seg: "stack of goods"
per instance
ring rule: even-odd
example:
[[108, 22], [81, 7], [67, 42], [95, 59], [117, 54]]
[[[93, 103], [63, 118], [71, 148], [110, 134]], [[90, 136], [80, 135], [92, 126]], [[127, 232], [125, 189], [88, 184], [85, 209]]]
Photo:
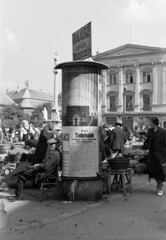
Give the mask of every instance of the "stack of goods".
[[20, 162], [22, 158], [26, 160], [24, 161], [29, 161], [28, 158], [30, 158], [30, 160], [31, 160], [35, 151], [35, 148], [31, 148], [29, 151], [23, 148], [18, 148], [17, 147], [13, 148], [14, 149], [8, 151], [8, 161], [13, 163], [16, 162]]

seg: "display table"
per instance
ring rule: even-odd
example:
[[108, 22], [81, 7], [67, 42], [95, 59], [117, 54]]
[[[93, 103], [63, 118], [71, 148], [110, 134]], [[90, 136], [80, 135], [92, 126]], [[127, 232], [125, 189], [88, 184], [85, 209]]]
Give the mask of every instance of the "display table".
[[[127, 168], [129, 169], [121, 170], [108, 170], [108, 188], [109, 194], [111, 193], [112, 189], [112, 188], [117, 187], [115, 188], [119, 190], [119, 192], [122, 188], [123, 189], [124, 195], [125, 197], [126, 195], [126, 188], [128, 187], [130, 188], [130, 192], [132, 192], [132, 168]], [[113, 181], [112, 182], [111, 176], [114, 175]], [[126, 180], [125, 178], [126, 176]]]
[[131, 156], [147, 156], [148, 155], [148, 151], [144, 150], [131, 150], [129, 154]]

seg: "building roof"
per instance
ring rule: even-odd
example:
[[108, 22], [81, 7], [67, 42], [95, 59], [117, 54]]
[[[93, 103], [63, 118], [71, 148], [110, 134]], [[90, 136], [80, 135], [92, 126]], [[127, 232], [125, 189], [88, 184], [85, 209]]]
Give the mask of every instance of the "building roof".
[[38, 100], [47, 101], [53, 102], [54, 100], [54, 95], [50, 93], [43, 91], [38, 91], [27, 88], [24, 88], [24, 89], [7, 92], [7, 95], [14, 100], [22, 99], [26, 98], [24, 99], [34, 99]]
[[[15, 103], [19, 104], [21, 108], [28, 109], [33, 109], [40, 105], [41, 104], [45, 102], [48, 102], [53, 103], [54, 101], [54, 94], [49, 93], [44, 91], [38, 91], [27, 88], [21, 89], [18, 88], [17, 90], [13, 91], [11, 91], [7, 92], [8, 97], [12, 98]], [[62, 93], [59, 93], [58, 96], [59, 99], [63, 98], [62, 97]]]
[[0, 89], [0, 104], [1, 106], [5, 105], [9, 105], [14, 104], [16, 103], [5, 93]]
[[98, 54], [94, 56], [93, 57], [94, 60], [98, 60], [108, 58], [114, 58], [128, 56], [138, 55], [147, 54], [164, 53], [166, 53], [166, 48], [162, 48], [156, 47], [147, 46], [131, 44], [127, 44], [125, 45], [124, 45], [114, 49], [101, 53]]

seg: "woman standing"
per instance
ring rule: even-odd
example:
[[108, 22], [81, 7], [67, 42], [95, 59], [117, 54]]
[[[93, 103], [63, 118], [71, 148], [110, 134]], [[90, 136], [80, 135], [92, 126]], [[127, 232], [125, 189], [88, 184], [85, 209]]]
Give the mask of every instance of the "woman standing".
[[31, 136], [35, 134], [35, 132], [29, 124], [27, 120], [24, 120], [20, 123], [22, 123], [21, 126], [20, 131], [19, 135], [20, 133], [20, 141], [22, 141], [27, 142], [31, 137]]
[[36, 150], [34, 154], [33, 160], [32, 161], [32, 165], [41, 163], [45, 157], [46, 153], [48, 149], [48, 146], [47, 141], [52, 138], [54, 138], [54, 134], [53, 130], [54, 126], [53, 123], [49, 122], [43, 129], [40, 134]]
[[153, 178], [155, 179], [157, 183], [157, 188], [156, 188], [158, 196], [162, 196], [163, 194], [162, 186], [165, 179], [165, 176], [163, 172], [162, 165], [163, 164], [166, 162], [166, 131], [160, 127], [159, 126], [159, 119], [156, 117], [152, 117], [150, 120], [150, 124], [151, 128], [148, 130], [148, 134], [147, 139], [145, 142], [145, 148], [147, 145], [149, 149], [148, 162], [148, 167], [149, 177], [150, 179]]

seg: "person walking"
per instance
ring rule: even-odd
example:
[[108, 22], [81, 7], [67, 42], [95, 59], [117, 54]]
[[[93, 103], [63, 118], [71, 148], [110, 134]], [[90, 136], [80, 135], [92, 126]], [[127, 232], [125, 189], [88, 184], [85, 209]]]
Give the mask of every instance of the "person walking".
[[147, 138], [144, 144], [144, 147], [149, 149], [148, 160], [148, 167], [149, 179], [153, 178], [155, 179], [157, 183], [157, 187], [156, 188], [158, 196], [162, 196], [163, 194], [162, 186], [165, 179], [165, 176], [163, 172], [162, 166], [166, 161], [166, 132], [163, 128], [159, 127], [159, 119], [156, 117], [152, 117], [149, 122], [151, 127], [152, 128], [148, 129], [148, 133]]

